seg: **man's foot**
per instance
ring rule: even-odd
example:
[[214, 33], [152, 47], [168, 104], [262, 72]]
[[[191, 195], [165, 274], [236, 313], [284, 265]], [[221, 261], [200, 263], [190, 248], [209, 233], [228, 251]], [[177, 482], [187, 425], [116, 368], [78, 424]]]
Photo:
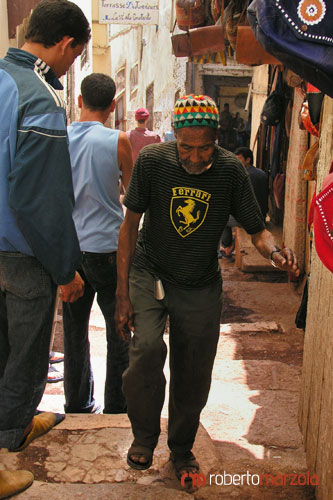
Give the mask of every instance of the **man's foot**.
[[32, 473], [28, 471], [23, 470], [13, 471], [0, 470], [0, 500], [5, 499], [17, 494], [23, 491], [29, 487], [33, 483], [34, 477]]
[[68, 414], [70, 413], [75, 414], [101, 414], [102, 412], [102, 406], [98, 404], [96, 402], [91, 410], [68, 410], [65, 406], [65, 413]]
[[127, 457], [127, 461], [128, 465], [134, 469], [139, 470], [145, 470], [149, 468], [152, 464], [153, 454], [153, 450], [148, 447], [132, 444], [128, 451]]
[[199, 473], [199, 464], [195, 458], [194, 454], [190, 451], [191, 452], [181, 453], [170, 452], [170, 459], [173, 464], [177, 478], [181, 480], [184, 475], [186, 475], [184, 479], [186, 484], [188, 481], [192, 482], [192, 478], [188, 474], [195, 473]]
[[49, 356], [49, 363], [52, 364], [60, 363], [64, 361], [64, 354], [59, 352], [50, 351]]
[[50, 431], [54, 426], [61, 422], [65, 418], [64, 414], [53, 413], [49, 412], [44, 412], [34, 416], [32, 422], [28, 427], [29, 431], [26, 435], [23, 441], [19, 447], [14, 449], [9, 449], [9, 451], [14, 452], [22, 451], [24, 449], [34, 440]]
[[219, 258], [223, 257], [228, 258], [232, 258], [232, 254], [234, 250], [234, 245], [232, 245], [228, 247], [221, 247], [218, 253]]
[[47, 378], [47, 383], [55, 383], [63, 381], [64, 379], [63, 373], [62, 373], [55, 368], [54, 366], [50, 365], [49, 366]]

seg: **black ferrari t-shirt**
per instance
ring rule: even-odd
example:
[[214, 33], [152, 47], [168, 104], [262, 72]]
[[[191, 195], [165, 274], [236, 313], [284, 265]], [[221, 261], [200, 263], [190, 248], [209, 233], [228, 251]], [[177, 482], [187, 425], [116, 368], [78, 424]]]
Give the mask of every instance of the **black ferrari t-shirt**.
[[145, 213], [143, 225], [138, 238], [133, 263], [135, 267], [148, 269], [157, 276], [178, 286], [188, 288], [206, 286], [220, 278], [220, 273], [217, 258], [217, 245], [231, 213], [249, 234], [253, 234], [262, 231], [265, 226], [248, 174], [243, 166], [233, 153], [216, 146], [211, 167], [201, 175], [192, 175], [187, 173], [180, 164], [176, 142], [148, 145], [142, 149], [135, 165], [130, 183], [124, 199], [125, 207], [137, 213]]

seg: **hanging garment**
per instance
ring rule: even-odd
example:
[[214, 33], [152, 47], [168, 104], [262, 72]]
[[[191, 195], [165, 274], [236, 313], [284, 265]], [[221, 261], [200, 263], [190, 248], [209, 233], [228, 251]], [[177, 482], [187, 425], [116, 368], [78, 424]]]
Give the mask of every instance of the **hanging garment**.
[[273, 55], [287, 67], [328, 95], [333, 98], [333, 39], [332, 34], [333, 2], [326, 0], [251, 0], [247, 10], [248, 19], [258, 41], [267, 51]]

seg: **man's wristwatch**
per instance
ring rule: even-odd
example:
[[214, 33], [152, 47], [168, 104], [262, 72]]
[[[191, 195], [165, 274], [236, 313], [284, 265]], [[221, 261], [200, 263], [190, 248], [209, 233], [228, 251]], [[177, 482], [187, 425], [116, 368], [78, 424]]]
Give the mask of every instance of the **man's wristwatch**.
[[277, 252], [281, 252], [281, 249], [278, 247], [277, 247], [271, 252], [270, 257], [270, 262], [273, 267], [278, 268], [278, 267], [273, 260], [273, 254]]

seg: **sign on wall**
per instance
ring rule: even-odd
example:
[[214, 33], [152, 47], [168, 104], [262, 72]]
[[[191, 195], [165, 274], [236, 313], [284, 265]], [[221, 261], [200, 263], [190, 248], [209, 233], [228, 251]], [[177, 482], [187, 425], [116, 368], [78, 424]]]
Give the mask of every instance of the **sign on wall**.
[[117, 24], [159, 24], [159, 0], [99, 0], [99, 22], [104, 24], [108, 23]]

